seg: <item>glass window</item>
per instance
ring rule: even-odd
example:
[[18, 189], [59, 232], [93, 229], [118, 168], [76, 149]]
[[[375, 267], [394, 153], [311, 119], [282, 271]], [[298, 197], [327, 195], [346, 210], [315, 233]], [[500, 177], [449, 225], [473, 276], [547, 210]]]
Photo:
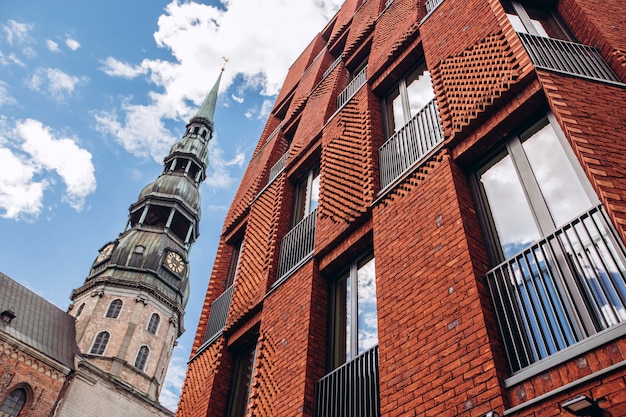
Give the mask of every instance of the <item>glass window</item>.
[[626, 257], [615, 237], [595, 195], [551, 114], [523, 132], [509, 139], [503, 151], [476, 173], [483, 206], [485, 210], [484, 228], [490, 236], [492, 261], [496, 266], [487, 275], [511, 367], [514, 372], [562, 350], [606, 328], [626, 321]]
[[429, 71], [427, 71], [425, 64], [422, 64], [407, 76], [399, 81], [386, 98], [387, 127], [388, 137], [401, 129], [423, 108], [435, 98]]
[[144, 345], [139, 348], [134, 364], [134, 367], [138, 369], [143, 371], [147, 362], [149, 355], [149, 348]]
[[84, 308], [85, 307], [85, 303], [81, 303], [77, 310], [75, 317], [79, 317], [81, 315]]
[[160, 321], [160, 317], [157, 313], [153, 313], [150, 318], [147, 328], [147, 331], [151, 333], [156, 335]]
[[233, 251], [230, 262], [227, 278], [225, 285], [225, 289], [228, 289], [234, 283], [235, 279], [238, 269], [241, 253], [242, 241], [239, 241], [233, 245]]
[[574, 218], [592, 207], [592, 203], [584, 188], [582, 183], [559, 140], [554, 127], [544, 118], [522, 134], [511, 139], [502, 153], [478, 172], [479, 181], [497, 237], [498, 260], [508, 259], [516, 253], [534, 243], [541, 237], [553, 232]]
[[0, 410], [1, 416], [6, 416], [17, 417], [22, 409], [26, 401], [27, 397], [26, 392], [24, 388], [17, 388], [10, 392], [5, 399]]
[[375, 264], [373, 255], [369, 255], [351, 264], [349, 270], [335, 282], [333, 290], [333, 333], [332, 344], [333, 356], [332, 360], [334, 368], [353, 359], [357, 356], [378, 344], [378, 328], [376, 298], [376, 287]]
[[105, 331], [98, 333], [95, 339], [90, 352], [92, 354], [99, 355], [103, 354], [110, 338], [110, 334]]
[[502, 4], [514, 29], [518, 32], [570, 41], [576, 41], [555, 12], [551, 10], [534, 8], [520, 2], [514, 1], [503, 0]]
[[256, 360], [256, 345], [253, 344], [243, 349], [235, 358], [235, 363], [233, 368], [232, 381], [229, 395], [228, 408], [226, 415], [228, 417], [246, 417], [247, 411], [254, 372], [253, 372]]
[[116, 299], [111, 302], [107, 311], [106, 316], [108, 318], [118, 318], [119, 315], [123, 304], [121, 299]]
[[319, 199], [320, 181], [320, 171], [319, 166], [317, 166], [310, 170], [305, 176], [296, 186], [294, 204], [294, 213], [292, 219], [292, 227], [294, 226], [309, 214], [317, 208]]

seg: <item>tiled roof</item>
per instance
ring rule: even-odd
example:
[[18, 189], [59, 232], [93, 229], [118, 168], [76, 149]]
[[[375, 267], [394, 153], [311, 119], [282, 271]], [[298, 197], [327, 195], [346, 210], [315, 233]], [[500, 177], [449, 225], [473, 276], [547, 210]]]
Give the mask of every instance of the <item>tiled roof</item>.
[[74, 318], [48, 301], [0, 272], [0, 312], [11, 310], [15, 315], [9, 325], [0, 320], [0, 331], [35, 349], [66, 366], [73, 369], [74, 356], [78, 351], [75, 335], [75, 323]]

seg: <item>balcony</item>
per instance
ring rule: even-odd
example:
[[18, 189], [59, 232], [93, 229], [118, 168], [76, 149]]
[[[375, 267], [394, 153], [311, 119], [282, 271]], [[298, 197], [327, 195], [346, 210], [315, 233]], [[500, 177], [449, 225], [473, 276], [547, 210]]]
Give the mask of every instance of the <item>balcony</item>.
[[315, 417], [376, 417], [380, 416], [380, 410], [378, 347], [376, 346], [331, 372], [316, 383], [315, 396]]
[[339, 95], [337, 99], [337, 108], [340, 109], [346, 104], [367, 81], [366, 72], [367, 66], [366, 66], [358, 73], [357, 73], [349, 84]]
[[621, 84], [620, 80], [605, 61], [596, 48], [576, 43], [518, 32], [518, 34], [535, 67], [594, 80]]
[[212, 304], [209, 318], [205, 335], [205, 343], [208, 344], [213, 342], [221, 333], [225, 325], [232, 296], [234, 285], [232, 285], [222, 293]]
[[602, 206], [598, 206], [496, 267], [487, 274], [488, 282], [511, 370], [517, 372], [552, 355], [566, 350], [598, 333], [626, 322], [626, 253], [617, 235], [613, 232]]
[[435, 100], [432, 100], [413, 117], [410, 121], [383, 144], [379, 150], [381, 185], [383, 190], [390, 185], [398, 178], [421, 161], [439, 144], [443, 142], [443, 134]]
[[425, 7], [426, 11], [428, 14], [435, 10], [443, 1], [444, 0], [427, 0], [425, 3]]
[[274, 287], [283, 281], [292, 273], [309, 260], [313, 253], [314, 248], [316, 220], [317, 216], [317, 209], [315, 209], [305, 217], [288, 232], [282, 240], [280, 251], [277, 277]]
[[268, 180], [268, 185], [272, 183], [284, 169], [289, 153], [290, 152], [286, 152], [270, 169]]

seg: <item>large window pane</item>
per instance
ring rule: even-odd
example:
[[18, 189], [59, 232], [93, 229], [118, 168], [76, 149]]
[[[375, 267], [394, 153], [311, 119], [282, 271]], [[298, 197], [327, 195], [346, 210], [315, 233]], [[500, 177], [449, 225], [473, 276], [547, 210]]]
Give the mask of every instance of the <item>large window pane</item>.
[[376, 287], [374, 257], [362, 262], [359, 266], [357, 271], [358, 287], [357, 293], [358, 295], [358, 353], [360, 354], [378, 344], [378, 328], [376, 298]]
[[575, 217], [588, 210], [592, 205], [574, 171], [558, 139], [554, 130], [550, 124], [547, 124], [522, 143], [523, 147], [535, 177], [557, 228], [565, 224]]
[[434, 91], [432, 87], [432, 83], [430, 73], [423, 68], [420, 68], [420, 70], [415, 72], [407, 81], [407, 86], [406, 88], [410, 111], [409, 118], [406, 122], [416, 115], [418, 111], [428, 104], [432, 100], [434, 99]]
[[482, 173], [479, 177], [480, 182], [487, 198], [491, 216], [496, 228], [499, 245], [505, 260], [536, 241], [540, 236], [522, 186], [512, 161], [511, 156], [507, 154]]

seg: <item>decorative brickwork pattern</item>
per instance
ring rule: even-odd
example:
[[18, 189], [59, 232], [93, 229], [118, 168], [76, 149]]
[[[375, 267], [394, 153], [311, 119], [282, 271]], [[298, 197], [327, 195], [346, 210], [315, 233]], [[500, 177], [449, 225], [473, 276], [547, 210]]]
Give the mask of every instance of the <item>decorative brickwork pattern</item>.
[[208, 405], [211, 395], [216, 371], [220, 363], [221, 357], [221, 352], [224, 348], [224, 343], [223, 338], [210, 346], [189, 364], [181, 396], [178, 405], [177, 416], [194, 417], [206, 417]]
[[418, 18], [419, 10], [419, 3], [412, 0], [394, 0], [391, 5], [387, 8], [377, 21], [368, 63], [368, 71], [372, 74], [377, 74], [383, 66], [389, 62], [398, 55], [403, 52], [406, 46], [418, 33], [419, 22]]
[[460, 55], [443, 60], [436, 68], [432, 69], [436, 92], [444, 92], [439, 96], [443, 127], [446, 137], [450, 137], [460, 132], [478, 118], [480, 114], [493, 105], [496, 99], [500, 98], [518, 78], [520, 72], [515, 63], [511, 49], [502, 33], [497, 33], [489, 36]]
[[[303, 150], [307, 150], [315, 139], [317, 138], [327, 120], [336, 110], [336, 98], [339, 93], [348, 83], [348, 75], [341, 63], [323, 80], [317, 86], [312, 92], [303, 110], [298, 130], [294, 136], [290, 150], [290, 156], [291, 160]], [[332, 63], [330, 54], [325, 53], [321, 69], [325, 70]]]
[[348, 56], [361, 45], [362, 41], [372, 32], [377, 19], [380, 12], [384, 7], [385, 0], [371, 0], [363, 2], [354, 15], [351, 26], [344, 49], [344, 56]]
[[279, 393], [274, 376], [274, 371], [277, 347], [275, 342], [271, 338], [271, 336], [263, 335], [259, 338], [257, 349], [257, 355], [256, 362], [257, 366], [254, 371], [254, 378], [252, 390], [253, 395], [251, 396], [249, 409], [254, 417], [272, 417], [276, 416], [275, 407], [274, 403], [279, 396]]
[[346, 0], [346, 1], [338, 12], [336, 18], [334, 25], [333, 30], [328, 40], [328, 44], [331, 49], [335, 42], [344, 34], [346, 30], [349, 30], [352, 19], [355, 12], [357, 8], [362, 2], [362, 0]]
[[267, 146], [263, 147], [255, 157], [250, 162], [243, 177], [233, 201], [235, 202], [230, 208], [224, 224], [223, 233], [227, 234], [235, 223], [241, 220], [243, 216], [247, 213], [252, 202], [257, 195], [267, 183], [268, 174], [271, 167], [270, 161], [273, 155], [275, 161], [282, 156], [280, 140], [274, 140]]
[[283, 173], [262, 193], [252, 206], [248, 223], [246, 229], [246, 235], [243, 247], [230, 310], [226, 325], [227, 329], [235, 323], [259, 302], [262, 300], [271, 282], [268, 282], [268, 276], [275, 270], [278, 258], [279, 243], [278, 238], [282, 202], [280, 196], [284, 187], [285, 177]]
[[303, 109], [313, 90], [320, 81], [323, 74], [328, 66], [335, 60], [325, 49], [322, 54], [317, 56], [315, 61], [309, 66], [303, 75], [295, 91], [294, 96], [288, 109], [284, 120], [286, 124], [289, 124], [300, 112]]

